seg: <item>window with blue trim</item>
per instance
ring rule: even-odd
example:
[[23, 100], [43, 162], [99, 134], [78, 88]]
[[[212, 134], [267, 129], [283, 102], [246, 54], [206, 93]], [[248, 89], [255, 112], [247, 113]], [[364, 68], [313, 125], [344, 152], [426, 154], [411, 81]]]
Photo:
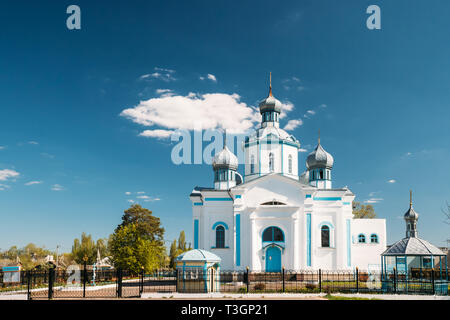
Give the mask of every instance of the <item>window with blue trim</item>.
[[225, 228], [221, 225], [216, 228], [216, 248], [225, 248]]
[[366, 239], [365, 235], [361, 234], [359, 235], [358, 236], [358, 243], [366, 243]]
[[372, 234], [371, 237], [371, 243], [378, 243], [378, 236], [376, 234]]
[[275, 241], [284, 242], [284, 237], [283, 233], [281, 229], [277, 227], [268, 227], [263, 233], [263, 241], [268, 242], [273, 242]]
[[324, 247], [330, 247], [330, 228], [326, 225], [325, 225], [321, 227], [321, 246]]

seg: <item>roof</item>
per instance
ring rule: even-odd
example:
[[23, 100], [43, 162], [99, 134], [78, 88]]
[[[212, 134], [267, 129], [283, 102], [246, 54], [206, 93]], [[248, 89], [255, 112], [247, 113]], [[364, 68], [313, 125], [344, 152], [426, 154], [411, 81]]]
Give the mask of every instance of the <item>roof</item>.
[[321, 144], [320, 143], [316, 146], [315, 150], [310, 153], [307, 158], [306, 165], [307, 169], [322, 168], [327, 168], [331, 169], [333, 167], [334, 161], [333, 157], [329, 153], [325, 151]]
[[445, 255], [442, 251], [427, 241], [416, 237], [409, 237], [398, 241], [381, 254], [384, 256], [422, 256], [441, 255]]
[[194, 249], [183, 253], [176, 258], [176, 261], [195, 261], [214, 262], [220, 262], [221, 258], [213, 253], [210, 252], [205, 250], [199, 249]]

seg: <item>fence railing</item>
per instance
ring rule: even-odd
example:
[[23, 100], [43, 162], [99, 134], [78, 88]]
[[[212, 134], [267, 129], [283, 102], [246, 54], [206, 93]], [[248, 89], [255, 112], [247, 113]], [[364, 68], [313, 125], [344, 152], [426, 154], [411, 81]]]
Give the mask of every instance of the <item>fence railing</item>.
[[447, 270], [437, 273], [427, 269], [420, 272], [398, 272], [395, 268], [390, 272], [356, 270], [287, 270], [283, 269], [279, 272], [270, 272], [250, 270], [242, 271], [207, 271], [199, 270], [187, 272], [172, 270], [160, 270], [149, 273], [134, 273], [127, 270], [116, 269], [100, 270], [92, 270], [85, 268], [77, 268], [70, 270], [40, 270], [22, 271], [13, 280], [0, 272], [0, 294], [26, 294], [29, 299], [72, 299], [95, 298], [122, 298], [141, 297], [143, 293], [179, 292], [184, 293], [216, 292], [229, 293], [387, 293], [448, 295], [449, 289], [448, 274]]

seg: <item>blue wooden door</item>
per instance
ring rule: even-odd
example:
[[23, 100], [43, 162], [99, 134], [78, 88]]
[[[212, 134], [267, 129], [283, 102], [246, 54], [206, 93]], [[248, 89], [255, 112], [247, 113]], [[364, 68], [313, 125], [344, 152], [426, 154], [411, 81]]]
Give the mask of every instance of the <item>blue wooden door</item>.
[[268, 247], [266, 251], [266, 271], [269, 272], [280, 272], [281, 270], [281, 252], [280, 248], [276, 247]]

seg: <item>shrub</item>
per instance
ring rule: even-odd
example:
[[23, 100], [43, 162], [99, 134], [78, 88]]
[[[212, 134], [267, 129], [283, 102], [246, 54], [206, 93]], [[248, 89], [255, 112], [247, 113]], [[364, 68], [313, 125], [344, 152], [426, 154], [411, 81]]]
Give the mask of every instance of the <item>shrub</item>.
[[238, 291], [240, 293], [247, 293], [247, 289], [246, 286], [241, 286]]
[[315, 284], [311, 284], [309, 283], [305, 285], [306, 288], [310, 290], [312, 290], [316, 289], [316, 285]]
[[256, 291], [263, 291], [265, 288], [265, 284], [263, 283], [257, 283], [254, 287]]

